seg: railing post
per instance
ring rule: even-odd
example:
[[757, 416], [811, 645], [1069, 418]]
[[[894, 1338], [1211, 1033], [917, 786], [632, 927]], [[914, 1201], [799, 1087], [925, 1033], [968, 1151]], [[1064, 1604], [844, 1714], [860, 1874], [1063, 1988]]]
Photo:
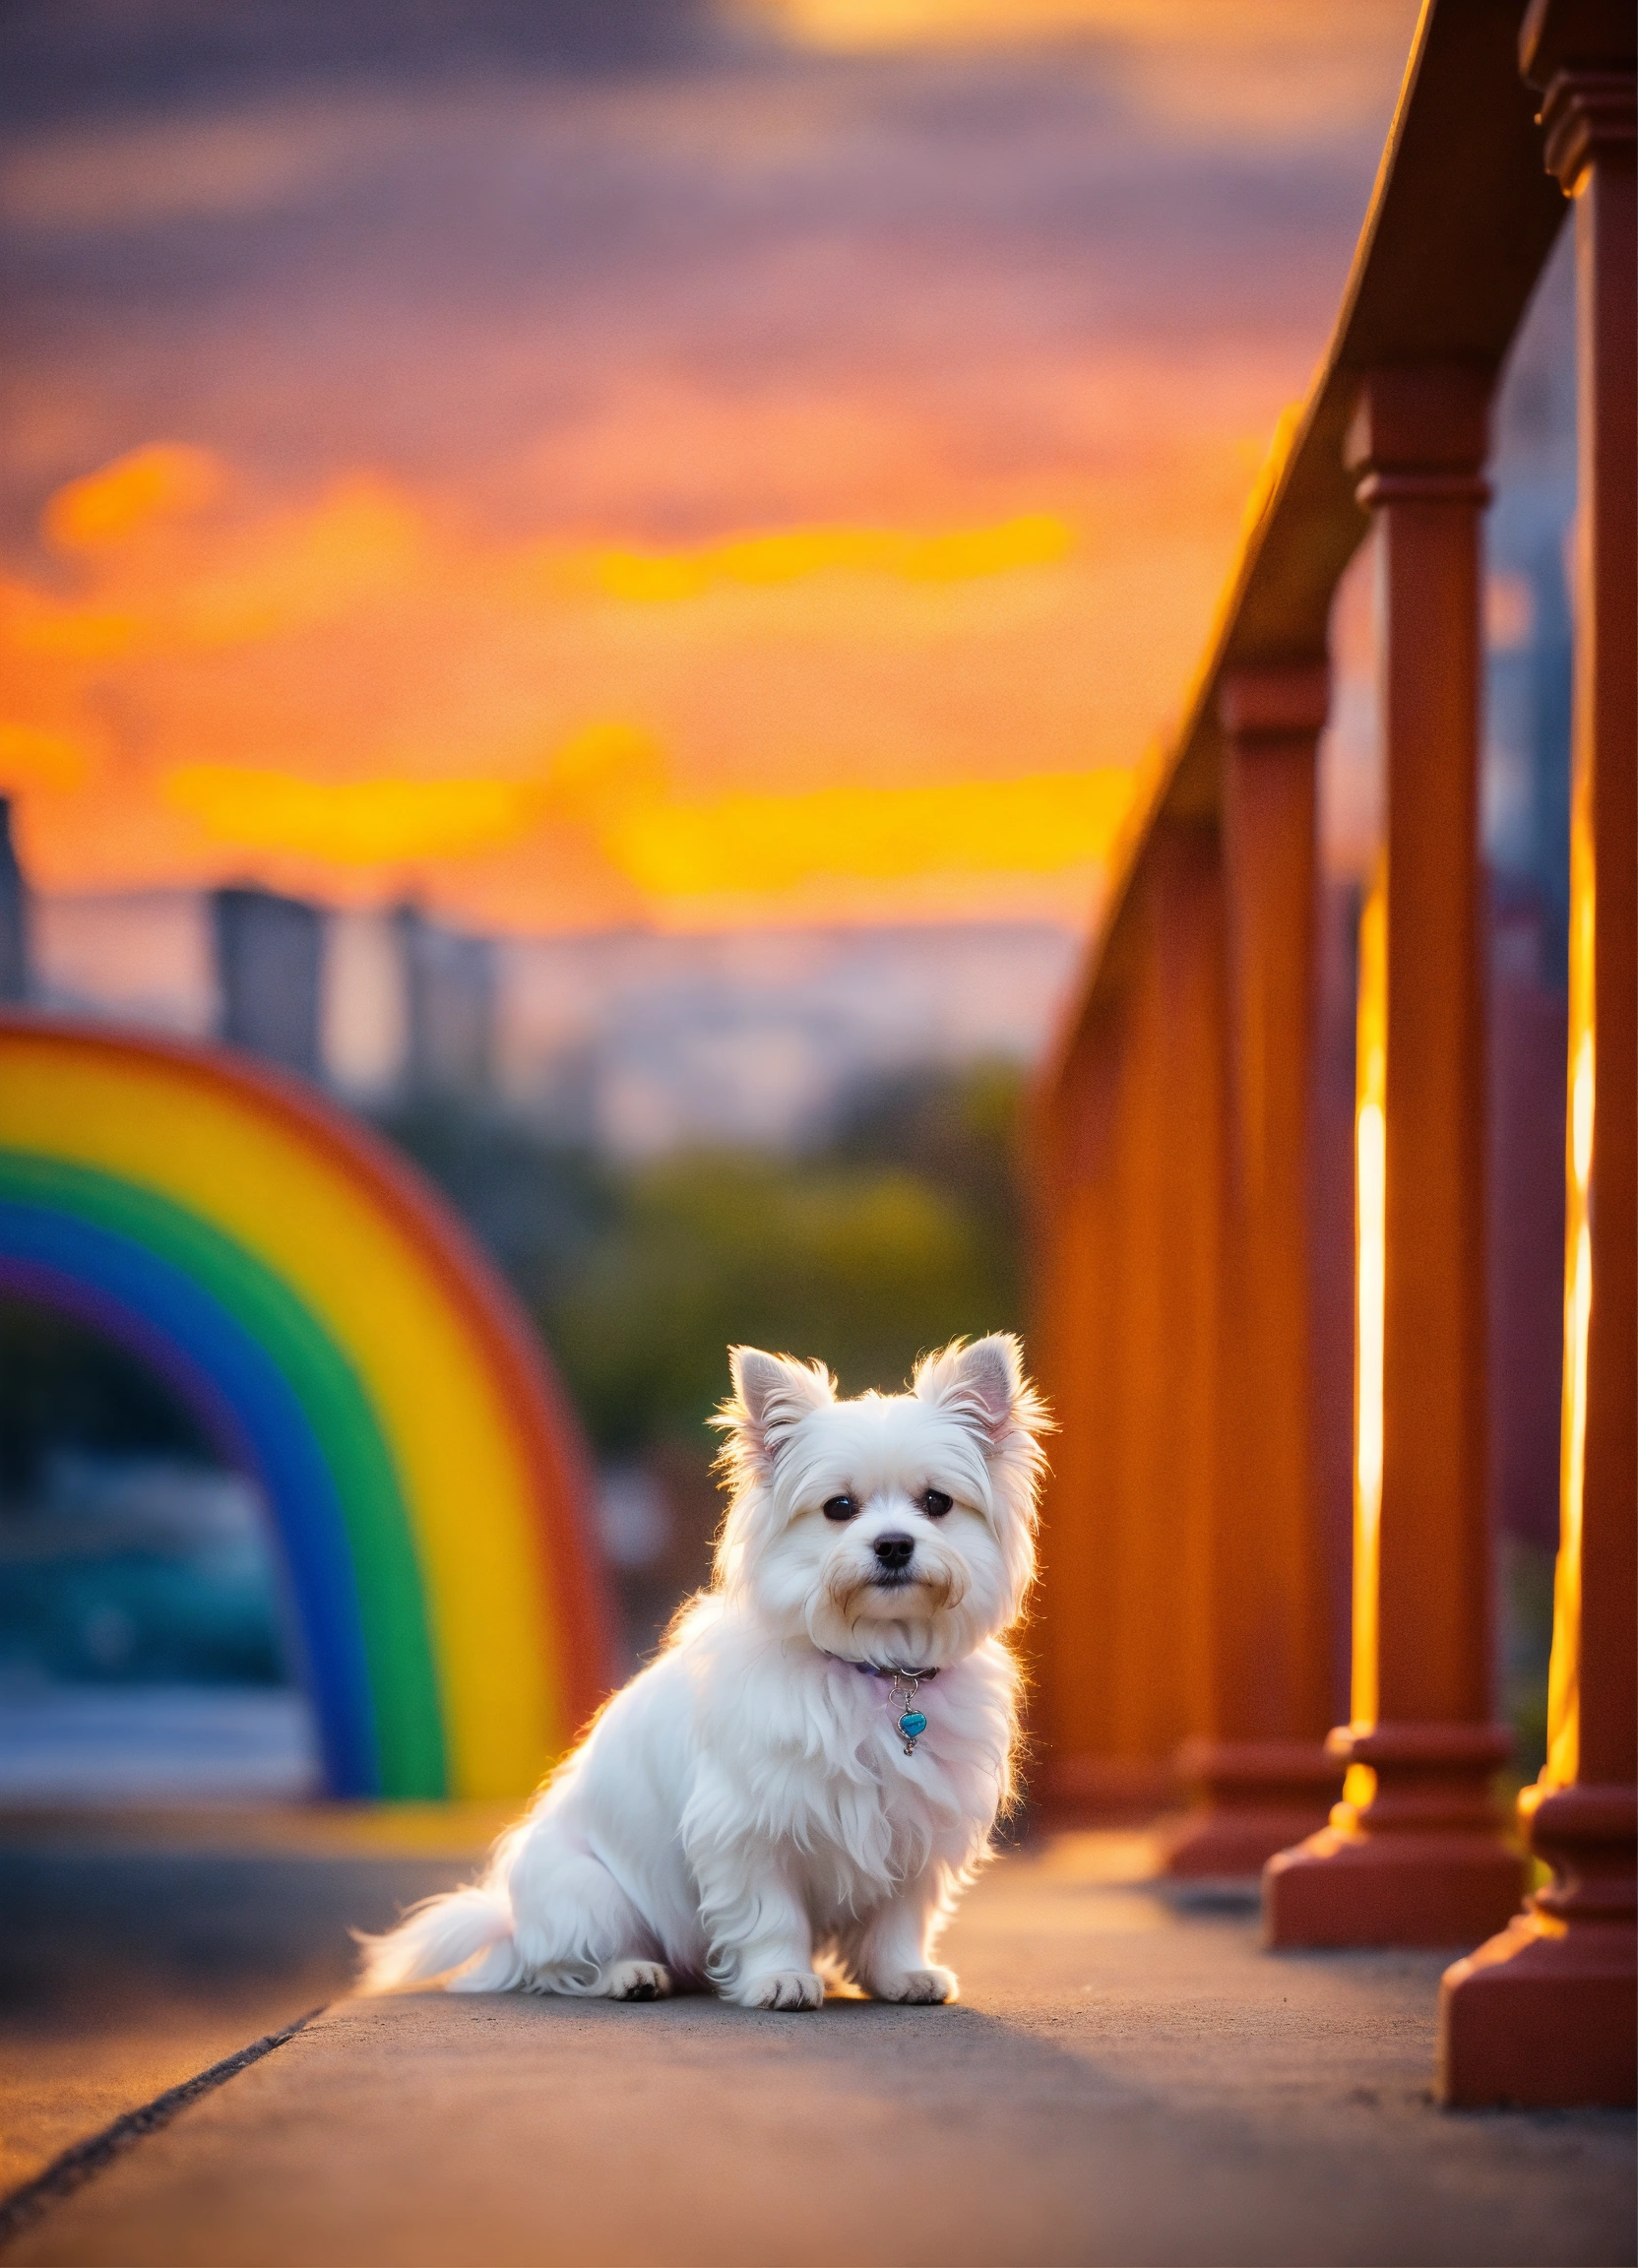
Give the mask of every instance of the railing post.
[[1042, 1518], [1042, 1605], [1036, 1620], [1043, 1765], [1034, 1790], [1059, 1816], [1154, 1813], [1174, 1794], [1173, 1750], [1198, 1712], [1204, 1544], [1214, 1484], [1215, 1362], [1223, 970], [1221, 877], [1215, 827], [1162, 820], [1148, 843], [1114, 943], [1102, 1009], [1066, 1070], [1047, 1160], [1071, 1241], [1044, 1268], [1042, 1383], [1058, 1398], [1063, 1436]]
[[1546, 162], [1575, 202], [1580, 390], [1576, 688], [1572, 787], [1571, 963], [1562, 1499], [1546, 1767], [1518, 1806], [1534, 1851], [1553, 1868], [1553, 1880], [1507, 1928], [1447, 1972], [1441, 1992], [1440, 2094], [1453, 2105], [1633, 2103], [1638, 2002], [1638, 1753], [1634, 1612], [1638, 1434], [1638, 939], [1634, 899], [1638, 872], [1638, 700], [1634, 649], [1638, 595], [1638, 451], [1634, 26], [1630, 6], [1571, 9], [1539, 1], [1528, 13], [1520, 47], [1526, 79], [1545, 91]]
[[1110, 1480], [1119, 1403], [1114, 1381], [1119, 1318], [1116, 1269], [1117, 1131], [1129, 1045], [1128, 1002], [1104, 1000], [1078, 1033], [1042, 1107], [1037, 1143], [1033, 1228], [1036, 1255], [1035, 1367], [1058, 1424], [1043, 1507], [1041, 1604], [1029, 1634], [1038, 1669], [1034, 1728], [1044, 1751], [1044, 1784], [1038, 1778], [1031, 1793], [1058, 1817], [1095, 1816], [1124, 1809], [1119, 1794], [1132, 1794], [1140, 1810], [1159, 1798], [1153, 1787], [1116, 1792], [1104, 1775], [1100, 1732], [1109, 1720], [1114, 1667], [1102, 1605], [1116, 1523]]
[[[1490, 1554], [1485, 1480], [1482, 971], [1477, 789], [1480, 713], [1480, 537], [1490, 372], [1458, 364], [1407, 364], [1368, 372], [1347, 447], [1361, 500], [1377, 520], [1381, 690], [1388, 781], [1380, 1413], [1361, 1404], [1356, 1426], [1362, 1519], [1356, 1549], [1353, 1721], [1330, 1738], [1349, 1775], [1329, 1828], [1270, 1861], [1264, 1879], [1267, 1931], [1272, 1944], [1456, 1944], [1499, 1926], [1520, 1899], [1521, 1861], [1506, 1840], [1489, 1785], [1512, 1742], [1491, 1721]], [[1380, 1497], [1364, 1485], [1380, 1440]]]
[[1184, 1745], [1179, 1768], [1202, 1799], [1194, 1817], [1170, 1839], [1166, 1868], [1175, 1876], [1255, 1875], [1272, 1855], [1323, 1824], [1343, 1772], [1322, 1745], [1330, 1719], [1328, 1612], [1311, 1474], [1307, 1196], [1315, 867], [1315, 756], [1330, 695], [1324, 657], [1290, 662], [1229, 669], [1218, 690], [1224, 737], [1224, 878], [1227, 957], [1226, 1140], [1222, 1173], [1224, 1261], [1219, 1308], [1218, 1485], [1211, 1513], [1207, 1583], [1208, 1675], [1202, 1736]]

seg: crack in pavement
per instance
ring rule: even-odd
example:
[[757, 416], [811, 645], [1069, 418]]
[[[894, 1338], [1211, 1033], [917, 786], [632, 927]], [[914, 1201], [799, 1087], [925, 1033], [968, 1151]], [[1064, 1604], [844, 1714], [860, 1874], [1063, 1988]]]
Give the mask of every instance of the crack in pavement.
[[39, 2173], [0, 2198], [0, 2249], [146, 2137], [162, 2129], [189, 2105], [213, 2092], [294, 2038], [325, 2011], [325, 2004], [309, 2010], [286, 2026], [258, 2040], [126, 2113], [96, 2133], [65, 2149]]

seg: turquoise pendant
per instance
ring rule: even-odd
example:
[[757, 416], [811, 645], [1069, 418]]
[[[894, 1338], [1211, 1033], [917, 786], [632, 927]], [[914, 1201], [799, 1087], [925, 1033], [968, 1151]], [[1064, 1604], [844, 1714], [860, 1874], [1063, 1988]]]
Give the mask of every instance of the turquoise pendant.
[[926, 1731], [928, 1721], [924, 1713], [914, 1705], [920, 1679], [914, 1672], [893, 1671], [893, 1688], [895, 1695], [904, 1699], [907, 1705], [897, 1722], [906, 1756], [914, 1756], [916, 1739]]

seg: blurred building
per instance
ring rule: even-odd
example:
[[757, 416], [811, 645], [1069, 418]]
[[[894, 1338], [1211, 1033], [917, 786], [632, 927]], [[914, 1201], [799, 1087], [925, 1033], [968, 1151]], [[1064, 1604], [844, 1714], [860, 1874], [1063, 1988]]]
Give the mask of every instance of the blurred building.
[[328, 911], [257, 890], [151, 892], [39, 899], [32, 996], [43, 1005], [138, 1027], [229, 1040], [323, 1082], [360, 1106], [425, 1097], [489, 1100], [560, 1137], [631, 1157], [712, 1142], [792, 1147], [822, 1134], [840, 1102], [863, 1080], [914, 1065], [949, 1065], [990, 1055], [1028, 1063], [1044, 1046], [1081, 948], [1077, 933], [1053, 923], [967, 923], [736, 931], [677, 936], [635, 930], [498, 940], [460, 931], [410, 908]]
[[492, 1080], [496, 1011], [497, 948], [489, 937], [460, 933], [429, 920], [413, 906], [402, 906], [393, 914], [406, 999], [406, 1040], [400, 1083], [413, 1096], [484, 1097]]
[[31, 912], [31, 997], [41, 1007], [186, 1037], [208, 1038], [218, 1026], [218, 981], [211, 901], [199, 891], [155, 889], [120, 893], [33, 894]]
[[27, 910], [24, 884], [12, 838], [10, 801], [0, 796], [0, 1002], [21, 1002], [29, 993]]
[[213, 894], [212, 907], [218, 997], [218, 1033], [224, 1040], [313, 1079], [320, 1075], [320, 990], [323, 950], [323, 915], [312, 904], [253, 888], [223, 888]]
[[1486, 855], [1509, 907], [1531, 896], [1541, 904], [1541, 977], [1558, 992], [1566, 987], [1569, 886], [1569, 778], [1572, 682], [1571, 538], [1576, 503], [1576, 420], [1572, 243], [1567, 229], [1518, 339], [1494, 415], [1494, 499], [1486, 527], [1486, 727], [1482, 821]]
[[385, 909], [334, 910], [327, 917], [321, 1006], [322, 1051], [327, 1079], [347, 1101], [365, 1106], [397, 1098], [410, 1052], [410, 1000], [401, 931], [392, 912]]
[[835, 1107], [860, 1081], [914, 1065], [955, 1064], [990, 1055], [1031, 1062], [1045, 1044], [1082, 946], [1074, 931], [1050, 923], [945, 923], [881, 927], [727, 931], [687, 937], [635, 932], [507, 941], [500, 950], [498, 1079], [508, 1102], [535, 1119], [622, 1156], [650, 1155], [694, 1144], [745, 1143], [785, 1149], [822, 1134]]

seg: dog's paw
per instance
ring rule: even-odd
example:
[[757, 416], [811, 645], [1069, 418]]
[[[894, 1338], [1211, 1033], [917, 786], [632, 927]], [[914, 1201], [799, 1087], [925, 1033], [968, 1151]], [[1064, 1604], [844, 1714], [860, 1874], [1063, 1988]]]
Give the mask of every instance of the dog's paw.
[[958, 1992], [958, 1981], [954, 1972], [942, 1967], [930, 1967], [913, 1970], [889, 1972], [870, 1978], [867, 1988], [876, 1999], [905, 2003], [941, 2003], [955, 2000]]
[[740, 2005], [751, 2008], [777, 2010], [810, 2010], [820, 2007], [824, 1996], [823, 1981], [815, 1972], [790, 1970], [770, 1972], [745, 1979], [731, 1997]]
[[647, 1960], [631, 1959], [612, 1963], [604, 1975], [604, 1992], [611, 1999], [630, 2001], [652, 2001], [668, 1996], [672, 1988], [669, 1973], [662, 1964]]

